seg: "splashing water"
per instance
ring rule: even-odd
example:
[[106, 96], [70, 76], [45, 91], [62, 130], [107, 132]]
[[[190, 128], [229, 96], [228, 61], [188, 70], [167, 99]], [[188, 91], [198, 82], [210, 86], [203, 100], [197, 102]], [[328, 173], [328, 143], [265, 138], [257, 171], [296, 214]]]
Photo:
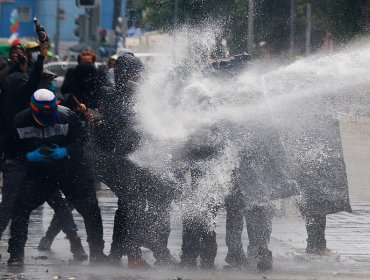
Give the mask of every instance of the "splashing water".
[[[252, 124], [267, 128], [272, 125], [276, 128], [283, 146], [290, 145], [287, 152], [297, 165], [308, 161], [317, 163], [327, 155], [327, 147], [304, 148], [296, 149], [291, 147], [305, 145], [305, 139], [298, 141], [299, 136], [288, 141], [293, 131], [314, 129], [316, 124], [315, 117], [319, 115], [336, 119], [339, 112], [366, 115], [369, 109], [367, 88], [370, 83], [368, 72], [370, 65], [370, 42], [368, 41], [347, 48], [332, 54], [320, 54], [293, 62], [280, 63], [273, 61], [254, 61], [244, 70], [234, 75], [217, 76], [205, 74], [204, 58], [214, 47], [219, 29], [209, 28], [181, 30], [169, 41], [163, 42], [159, 48], [164, 55], [157, 57], [148, 65], [146, 77], [140, 87], [136, 104], [136, 108], [138, 125], [146, 137], [141, 148], [130, 157], [137, 163], [165, 176], [172, 176], [175, 169], [185, 165], [176, 155], [180, 151], [186, 150], [186, 143], [195, 136], [197, 144], [217, 145], [217, 139], [211, 139], [210, 133], [204, 132], [204, 128], [221, 126], [221, 133], [216, 136], [229, 144], [216, 159], [200, 162], [205, 176], [199, 183], [202, 189], [196, 193], [198, 209], [204, 208], [210, 200], [220, 203], [230, 186], [232, 171], [238, 166], [240, 159], [237, 153], [251, 146], [250, 130], [231, 132], [225, 122], [244, 130], [245, 126]], [[338, 149], [330, 149], [333, 156], [338, 156]]]

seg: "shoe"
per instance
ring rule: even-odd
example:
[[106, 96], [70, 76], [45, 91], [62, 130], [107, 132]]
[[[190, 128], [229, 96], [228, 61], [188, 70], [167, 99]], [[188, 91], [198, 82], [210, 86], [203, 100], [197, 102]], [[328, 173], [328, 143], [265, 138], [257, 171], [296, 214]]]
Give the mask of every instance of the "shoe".
[[259, 260], [257, 264], [257, 269], [260, 271], [267, 271], [272, 269], [273, 265], [272, 252], [268, 249], [265, 247], [261, 247], [258, 253], [259, 259]]
[[322, 250], [306, 250], [306, 253], [309, 255], [313, 256], [328, 257], [336, 257], [337, 255], [327, 248], [326, 248]]
[[205, 270], [215, 270], [215, 266], [214, 262], [209, 261], [205, 261], [201, 260], [200, 263], [200, 269]]
[[245, 253], [242, 251], [238, 252], [228, 252], [226, 257], [225, 258], [225, 262], [229, 264], [231, 267], [236, 268], [242, 268], [247, 265], [248, 262]]
[[69, 239], [70, 243], [70, 250], [73, 255], [75, 261], [84, 261], [88, 259], [88, 256], [84, 249], [82, 245], [81, 240], [79, 237], [75, 237], [77, 238], [73, 238]]
[[91, 253], [91, 250], [90, 252], [90, 263], [99, 264], [104, 264], [109, 262], [109, 257], [102, 252], [96, 253]]
[[51, 248], [53, 241], [46, 237], [42, 237], [40, 241], [38, 246], [38, 250], [43, 251], [49, 251]]
[[13, 256], [11, 255], [7, 262], [7, 265], [10, 266], [23, 266], [24, 264], [24, 257], [22, 256]]
[[188, 260], [186, 260], [182, 259], [178, 265], [179, 268], [186, 269], [196, 269], [198, 268], [197, 261], [196, 259]]
[[121, 257], [120, 257], [117, 255], [113, 253], [111, 253], [108, 257], [108, 259], [109, 263], [113, 265], [117, 265], [121, 264]]
[[129, 258], [128, 261], [128, 268], [135, 269], [149, 269], [150, 267], [150, 265], [141, 257], [135, 257], [133, 258]]

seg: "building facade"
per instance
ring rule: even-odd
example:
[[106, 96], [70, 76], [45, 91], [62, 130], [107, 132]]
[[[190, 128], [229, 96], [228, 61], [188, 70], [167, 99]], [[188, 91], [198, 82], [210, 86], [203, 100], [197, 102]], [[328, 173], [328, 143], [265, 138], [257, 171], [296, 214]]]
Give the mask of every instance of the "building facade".
[[[19, 23], [18, 33], [20, 38], [34, 38], [35, 36], [33, 22], [33, 18], [37, 17], [39, 21], [45, 28], [50, 37], [51, 40], [54, 40], [57, 24], [57, 0], [0, 0], [0, 38], [9, 38], [11, 34], [10, 27], [10, 15], [13, 9], [17, 9], [18, 13]], [[76, 0], [59, 0], [60, 8], [62, 12], [60, 17], [60, 41], [77, 41], [78, 39], [74, 34], [76, 16], [85, 13], [85, 9], [76, 6]], [[112, 29], [114, 4], [114, 0], [96, 0], [100, 2], [99, 9], [100, 19], [99, 28], [103, 28], [108, 30]], [[122, 0], [121, 16], [125, 17], [125, 6], [126, 0]]]

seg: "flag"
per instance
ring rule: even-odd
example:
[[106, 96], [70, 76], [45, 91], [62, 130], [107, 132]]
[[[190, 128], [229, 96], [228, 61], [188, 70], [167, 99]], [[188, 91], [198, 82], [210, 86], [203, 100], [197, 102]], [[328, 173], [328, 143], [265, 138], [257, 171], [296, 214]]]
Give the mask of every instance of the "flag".
[[17, 9], [13, 9], [10, 15], [10, 29], [11, 33], [16, 33], [19, 27], [19, 22], [18, 13]]
[[13, 45], [19, 43], [20, 43], [19, 35], [17, 32], [17, 31], [19, 27], [19, 22], [18, 13], [17, 9], [13, 9], [10, 15], [10, 27], [11, 35], [8, 40], [9, 44]]
[[12, 33], [8, 40], [8, 41], [10, 45], [14, 45], [20, 43], [20, 39], [18, 37], [18, 33]]

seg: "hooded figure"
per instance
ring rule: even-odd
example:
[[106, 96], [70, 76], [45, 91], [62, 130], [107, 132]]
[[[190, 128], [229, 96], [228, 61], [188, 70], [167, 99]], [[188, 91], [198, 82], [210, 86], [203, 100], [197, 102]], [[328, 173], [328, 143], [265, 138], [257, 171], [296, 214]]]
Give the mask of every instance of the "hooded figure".
[[75, 89], [71, 92], [80, 102], [84, 104], [88, 107], [94, 109], [98, 108], [99, 100], [100, 97], [99, 92], [98, 78], [98, 74], [97, 70], [95, 66], [91, 64], [81, 64], [77, 66], [74, 71], [75, 85]]
[[23, 263], [24, 257], [24, 249], [27, 238], [27, 232], [28, 222], [31, 212], [46, 201], [57, 191], [61, 190], [73, 204], [84, 219], [90, 250], [90, 261], [104, 261], [106, 257], [103, 252], [104, 246], [102, 222], [95, 190], [87, 169], [83, 165], [83, 158], [84, 134], [75, 114], [66, 107], [58, 106], [55, 95], [47, 89], [38, 89], [31, 98], [31, 108], [24, 110], [16, 115], [14, 119], [14, 128], [8, 142], [8, 157], [15, 160], [25, 169], [26, 175], [22, 186], [22, 190], [18, 192], [16, 198], [17, 204], [12, 210], [11, 238], [9, 240], [9, 256], [8, 265], [19, 265]]
[[[141, 137], [140, 131], [136, 126], [135, 113], [134, 109], [136, 92], [141, 73], [144, 67], [140, 59], [131, 54], [126, 54], [119, 57], [114, 65], [115, 83], [115, 90], [105, 91], [100, 107], [100, 111], [104, 117], [104, 123], [98, 136], [101, 157], [99, 161], [102, 179], [112, 190], [118, 198], [118, 208], [116, 212], [110, 255], [112, 261], [119, 262], [125, 252], [128, 257], [128, 267], [133, 268], [148, 268], [148, 264], [142, 257], [141, 246], [147, 247], [153, 251], [153, 255], [156, 260], [156, 264], [169, 265], [173, 264], [173, 259], [167, 247], [170, 230], [170, 206], [172, 199], [172, 190], [148, 170], [139, 166], [130, 160], [129, 155], [140, 145]], [[148, 204], [148, 211], [144, 210]]]
[[343, 211], [351, 212], [345, 163], [343, 154], [339, 122], [335, 106], [335, 98], [321, 97], [314, 95], [295, 99], [288, 106], [288, 110], [276, 112], [275, 116], [282, 130], [282, 138], [288, 155], [293, 165], [295, 178], [297, 182], [301, 197], [300, 204], [300, 210], [306, 221], [307, 237], [306, 253], [328, 256], [334, 255], [326, 247], [325, 231], [326, 225], [326, 215]]
[[58, 103], [56, 98], [53, 93], [46, 89], [37, 90], [31, 98], [31, 104], [32, 114], [37, 123], [43, 126], [53, 126], [57, 119], [58, 113], [57, 109]]

